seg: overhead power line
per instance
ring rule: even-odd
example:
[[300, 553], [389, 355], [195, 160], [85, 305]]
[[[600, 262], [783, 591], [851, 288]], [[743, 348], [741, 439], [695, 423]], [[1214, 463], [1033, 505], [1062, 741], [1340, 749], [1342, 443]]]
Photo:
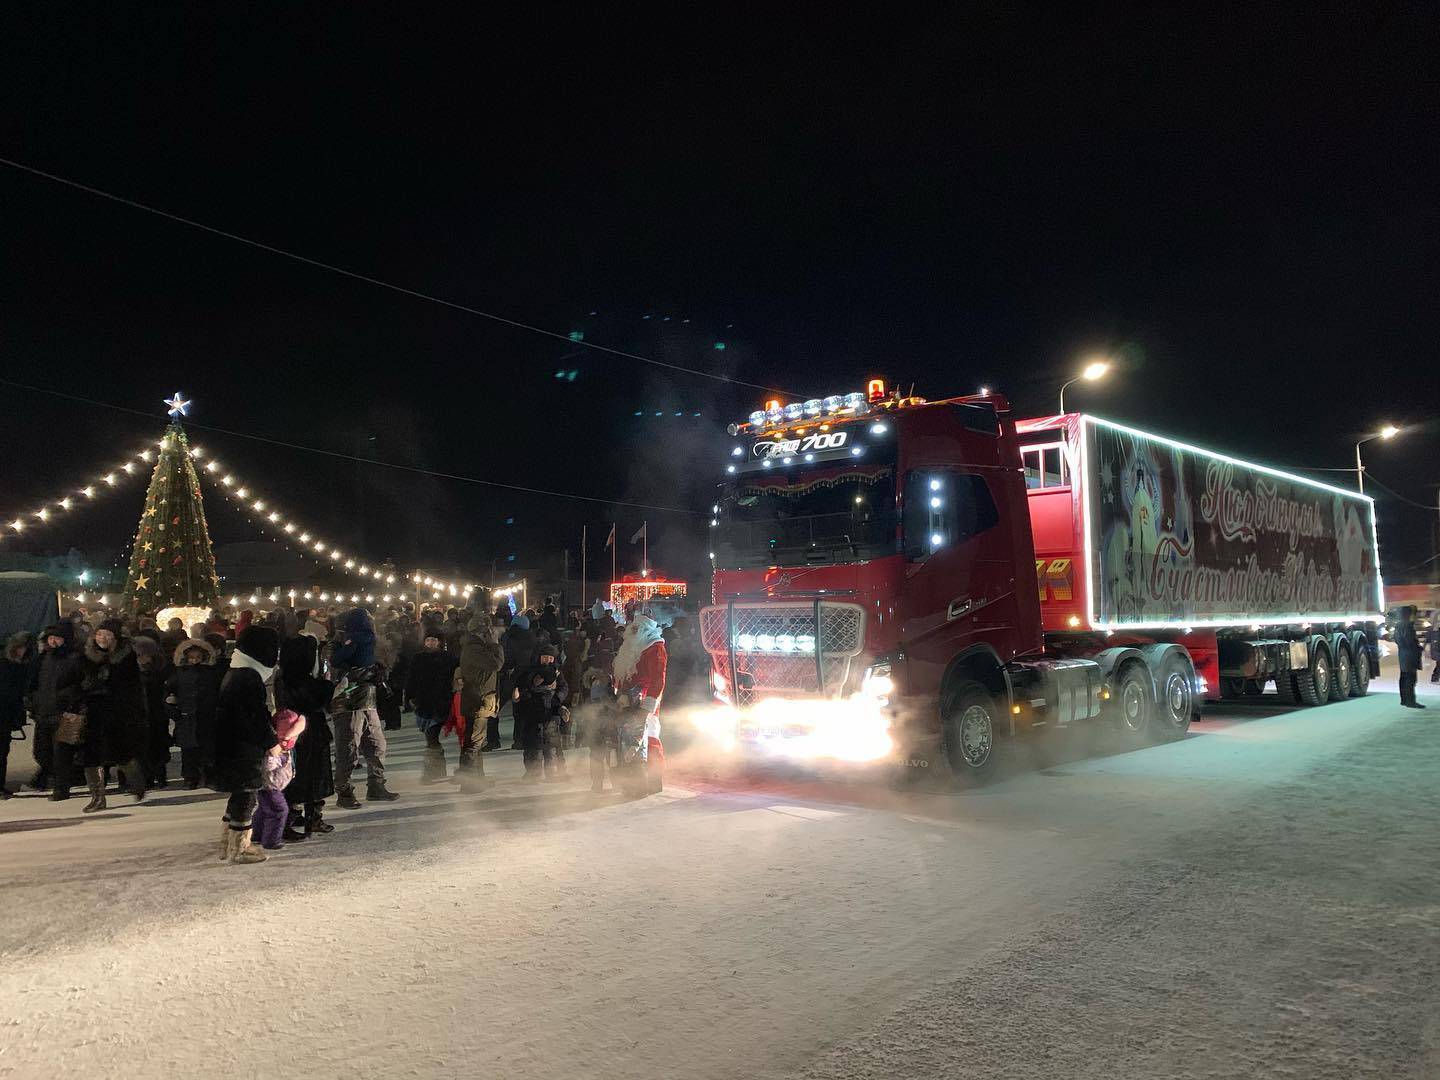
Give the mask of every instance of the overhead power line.
[[[443, 472], [345, 453], [192, 422], [187, 419], [185, 425], [188, 429], [200, 430], [349, 461], [375, 465], [409, 473], [474, 484], [523, 493], [627, 508], [688, 515], [700, 515], [700, 511], [682, 507], [648, 504], [555, 491]], [[1, 385], [138, 416], [154, 421], [158, 418], [152, 412], [0, 378]]]
[[422, 300], [508, 326], [593, 350], [698, 377], [764, 391], [796, 396], [793, 392], [676, 364], [583, 340], [575, 340], [569, 334], [549, 330], [357, 272], [259, 241], [69, 179], [11, 159], [0, 157], [0, 164], [95, 196], [316, 268], [324, 270], [417, 299]]
[[1395, 498], [1412, 506], [1428, 511], [1433, 512], [1440, 508], [1435, 505], [1422, 503], [1407, 497], [1397, 492], [1376, 478], [1367, 467], [1365, 471], [1367, 482], [1373, 483]]

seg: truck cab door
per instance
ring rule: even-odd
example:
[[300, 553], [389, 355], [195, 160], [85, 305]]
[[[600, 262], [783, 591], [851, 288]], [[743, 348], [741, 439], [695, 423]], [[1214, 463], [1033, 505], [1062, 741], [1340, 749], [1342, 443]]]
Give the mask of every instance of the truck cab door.
[[[1021, 650], [1018, 632], [1017, 579], [1013, 539], [999, 509], [1004, 503], [992, 489], [991, 478], [999, 479], [997, 469], [968, 469], [963, 466], [913, 467], [903, 479], [902, 531], [907, 567], [900, 608], [901, 638], [912, 689], [934, 692], [951, 660], [974, 646], [989, 646], [1005, 662]], [[1033, 592], [1033, 581], [1023, 583]]]

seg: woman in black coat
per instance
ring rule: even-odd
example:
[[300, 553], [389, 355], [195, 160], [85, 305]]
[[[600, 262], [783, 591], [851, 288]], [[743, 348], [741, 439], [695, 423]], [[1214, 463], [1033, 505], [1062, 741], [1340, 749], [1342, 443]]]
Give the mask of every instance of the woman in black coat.
[[181, 750], [181, 773], [186, 789], [195, 790], [202, 782], [214, 787], [214, 728], [221, 672], [217, 669], [215, 648], [207, 641], [188, 639], [175, 648], [174, 669], [166, 685], [166, 704], [174, 724], [174, 742]]
[[264, 756], [278, 748], [272, 717], [274, 711], [271, 685], [278, 656], [278, 635], [273, 628], [252, 624], [242, 631], [219, 689], [215, 726], [216, 775], [224, 789], [230, 792], [223, 821], [220, 858], [237, 863], [254, 863], [266, 860], [264, 852], [250, 847], [251, 821], [263, 781]]
[[279, 653], [278, 702], [282, 707], [291, 709], [305, 717], [306, 725], [291, 754], [296, 776], [284, 791], [292, 816], [283, 837], [288, 841], [303, 839], [315, 833], [330, 833], [334, 827], [323, 820], [324, 801], [335, 794], [333, 766], [330, 749], [333, 737], [326, 714], [334, 685], [319, 676], [319, 642], [315, 637], [303, 633], [284, 642]]
[[83, 813], [106, 809], [103, 770], [111, 766], [123, 768], [130, 792], [139, 802], [145, 795], [145, 772], [141, 759], [148, 737], [140, 669], [130, 640], [124, 637], [120, 620], [106, 620], [85, 644], [82, 654], [81, 690], [86, 723], [80, 753], [91, 797]]

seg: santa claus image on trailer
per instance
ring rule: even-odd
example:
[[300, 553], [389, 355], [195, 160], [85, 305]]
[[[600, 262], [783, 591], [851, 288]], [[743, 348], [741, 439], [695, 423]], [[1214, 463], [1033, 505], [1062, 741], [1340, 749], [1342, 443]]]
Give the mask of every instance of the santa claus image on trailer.
[[619, 695], [645, 712], [644, 738], [641, 742], [640, 753], [647, 765], [652, 790], [658, 790], [664, 760], [658, 713], [665, 686], [668, 658], [660, 627], [652, 617], [637, 613], [626, 626], [623, 639], [615, 657], [613, 670]]

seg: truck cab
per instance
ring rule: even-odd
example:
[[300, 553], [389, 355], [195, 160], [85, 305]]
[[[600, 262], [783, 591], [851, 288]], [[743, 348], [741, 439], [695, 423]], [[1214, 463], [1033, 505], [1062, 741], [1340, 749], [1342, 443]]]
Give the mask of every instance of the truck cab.
[[1104, 694], [1103, 670], [1092, 663], [1046, 656], [1039, 597], [1030, 576], [1034, 551], [1025, 474], [1008, 402], [994, 394], [935, 401], [887, 393], [872, 383], [871, 392], [772, 407], [735, 427], [735, 439], [712, 521], [713, 605], [702, 612], [702, 637], [712, 659], [712, 682], [719, 700], [741, 712], [737, 722], [742, 743], [809, 738], [835, 717], [851, 727], [883, 724], [900, 759], [920, 763], [967, 749], [973, 764], [989, 764], [997, 739], [1044, 712], [1072, 719], [1097, 713]]

